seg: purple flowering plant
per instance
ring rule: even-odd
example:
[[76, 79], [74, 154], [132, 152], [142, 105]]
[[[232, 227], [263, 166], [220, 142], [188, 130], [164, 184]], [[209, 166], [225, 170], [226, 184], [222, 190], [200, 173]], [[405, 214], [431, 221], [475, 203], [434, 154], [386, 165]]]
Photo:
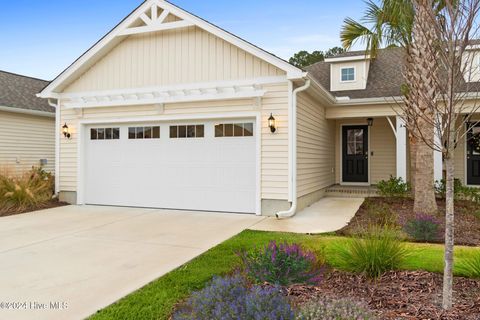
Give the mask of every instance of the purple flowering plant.
[[441, 236], [441, 223], [435, 216], [424, 214], [419, 213], [413, 218], [404, 222], [403, 227], [404, 231], [411, 237], [417, 241], [432, 242], [438, 240]]
[[203, 290], [195, 292], [182, 307], [173, 316], [173, 320], [185, 320], [189, 319], [208, 320], [214, 319], [237, 320], [260, 320], [267, 319], [290, 320], [295, 319], [295, 314], [286, 297], [277, 286], [250, 286], [246, 280], [239, 274], [225, 277], [215, 277]]
[[284, 286], [297, 283], [317, 284], [321, 281], [323, 268], [316, 256], [313, 252], [304, 250], [300, 245], [284, 243], [279, 244], [275, 241], [272, 241], [262, 249], [257, 249], [249, 252], [245, 251], [240, 254], [246, 275], [256, 283], [269, 283]]

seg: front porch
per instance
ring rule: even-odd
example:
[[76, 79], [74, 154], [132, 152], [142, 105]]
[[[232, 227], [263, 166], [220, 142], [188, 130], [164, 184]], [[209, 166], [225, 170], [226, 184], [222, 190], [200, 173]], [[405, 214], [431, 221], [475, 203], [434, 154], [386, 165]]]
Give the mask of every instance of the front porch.
[[[389, 115], [381, 116], [365, 113], [365, 117], [341, 117], [333, 119], [335, 126], [335, 185], [326, 190], [327, 195], [339, 196], [343, 197], [352, 195], [367, 197], [376, 195], [376, 188], [371, 187], [383, 180], [388, 180], [391, 176], [400, 177], [405, 181], [410, 181], [409, 154], [409, 147], [407, 130], [401, 117]], [[433, 165], [436, 180], [442, 180], [442, 157], [439, 152], [435, 152]]]

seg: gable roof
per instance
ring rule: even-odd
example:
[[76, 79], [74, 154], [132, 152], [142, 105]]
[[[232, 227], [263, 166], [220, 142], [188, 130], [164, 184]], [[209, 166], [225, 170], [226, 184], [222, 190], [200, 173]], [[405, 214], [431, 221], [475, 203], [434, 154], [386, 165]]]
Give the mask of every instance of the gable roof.
[[[379, 50], [375, 59], [371, 59], [366, 88], [362, 90], [330, 91], [331, 81], [330, 65], [333, 63], [325, 62], [319, 62], [307, 68], [308, 73], [312, 76], [335, 97], [347, 97], [354, 99], [393, 97], [397, 97], [401, 96], [401, 87], [404, 82], [402, 73], [403, 71], [405, 52], [403, 48], [389, 48]], [[356, 51], [345, 54], [340, 57], [358, 56], [366, 53], [362, 51]]]
[[16, 74], [0, 70], [0, 106], [3, 107], [20, 109], [25, 110], [38, 111], [42, 112], [55, 113], [55, 108], [51, 107], [45, 99], [38, 98], [36, 95], [42, 88], [46, 86], [50, 82], [43, 80]]
[[168, 10], [172, 14], [184, 20], [188, 23], [196, 26], [232, 44], [257, 57], [264, 60], [273, 65], [286, 72], [288, 77], [292, 79], [297, 79], [304, 76], [304, 72], [300, 69], [292, 65], [288, 62], [250, 43], [199, 17], [165, 0], [146, 0], [118, 24], [108, 33], [68, 67], [47, 86], [42, 91], [39, 96], [43, 98], [56, 98], [58, 93], [87, 70], [129, 35], [128, 31], [136, 28], [131, 26], [139, 19], [150, 18], [144, 14], [154, 5], [164, 10]]

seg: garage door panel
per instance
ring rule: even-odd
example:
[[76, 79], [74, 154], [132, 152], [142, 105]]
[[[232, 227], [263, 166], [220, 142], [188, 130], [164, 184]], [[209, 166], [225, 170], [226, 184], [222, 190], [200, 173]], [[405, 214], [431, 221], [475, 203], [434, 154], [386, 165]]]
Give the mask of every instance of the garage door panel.
[[92, 204], [132, 206], [215, 211], [255, 213], [256, 186], [255, 145], [255, 137], [214, 137], [214, 122], [202, 122], [205, 129], [203, 138], [169, 138], [170, 126], [175, 124], [147, 124], [147, 126], [160, 126], [161, 133], [159, 139], [129, 139], [129, 127], [142, 126], [138, 124], [120, 126], [120, 139], [116, 140], [100, 141], [87, 139], [85, 166], [85, 203]]

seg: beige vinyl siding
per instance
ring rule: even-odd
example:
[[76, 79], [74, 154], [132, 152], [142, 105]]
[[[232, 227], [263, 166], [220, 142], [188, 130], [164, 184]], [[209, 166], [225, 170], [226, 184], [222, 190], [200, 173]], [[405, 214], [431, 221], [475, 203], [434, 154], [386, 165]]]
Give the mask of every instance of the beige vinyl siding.
[[[369, 128], [369, 146], [370, 156], [369, 160], [370, 178], [370, 183], [375, 184], [382, 180], [386, 180], [389, 179], [390, 175], [396, 176], [396, 139], [392, 129], [386, 119], [382, 117], [383, 118], [374, 118], [374, 122], [373, 126]], [[341, 183], [341, 164], [342, 166], [341, 155], [342, 150], [341, 141], [341, 125], [354, 125], [359, 124], [366, 125], [366, 119], [343, 119], [336, 121], [336, 144], [337, 150], [335, 154], [336, 158], [336, 183]], [[395, 119], [392, 119], [392, 122], [395, 126]], [[370, 153], [373, 152], [373, 157]]]
[[317, 103], [311, 96], [304, 92], [298, 94], [297, 111], [297, 197], [301, 197], [329, 186], [335, 183], [335, 177], [334, 173], [335, 163], [335, 147], [333, 143], [335, 139], [335, 121], [325, 119], [325, 108]]
[[201, 82], [214, 82], [221, 81], [285, 75], [285, 72], [272, 65], [197, 27], [189, 27], [184, 29], [134, 35], [129, 36], [65, 89], [64, 92], [78, 92], [156, 86]]
[[[262, 125], [261, 170], [262, 198], [286, 200], [288, 196], [288, 86], [286, 82], [282, 84], [263, 86], [267, 91], [261, 102]], [[72, 140], [61, 139], [60, 176], [60, 191], [76, 191], [77, 185], [77, 136], [78, 120], [83, 119], [105, 119], [106, 124], [113, 119], [160, 116], [156, 107], [151, 106], [137, 106], [84, 109], [83, 116], [79, 116], [74, 110], [61, 108], [61, 123], [67, 122], [72, 131]], [[164, 115], [183, 114], [213, 114], [246, 111], [254, 111], [258, 110], [254, 99], [168, 104], [164, 106]], [[267, 126], [269, 114], [274, 114], [277, 120], [278, 130], [276, 134], [271, 134]]]
[[18, 173], [28, 170], [33, 166], [40, 167], [40, 159], [47, 159], [48, 163], [44, 168], [50, 172], [54, 172], [55, 164], [55, 119], [47, 117], [34, 116], [17, 113], [6, 112], [0, 111], [0, 166], [9, 168], [14, 170]]

